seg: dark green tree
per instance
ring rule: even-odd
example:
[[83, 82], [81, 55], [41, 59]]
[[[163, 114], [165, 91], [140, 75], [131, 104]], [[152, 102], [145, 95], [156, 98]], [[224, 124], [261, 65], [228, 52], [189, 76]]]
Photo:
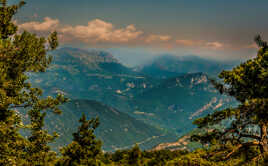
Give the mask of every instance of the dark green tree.
[[57, 165], [72, 166], [95, 166], [100, 165], [100, 156], [102, 155], [101, 146], [101, 141], [96, 139], [96, 137], [94, 134], [95, 129], [99, 126], [99, 122], [98, 118], [89, 120], [86, 120], [86, 116], [84, 114], [81, 119], [79, 121], [81, 124], [78, 129], [77, 133], [73, 133], [73, 139], [72, 143], [67, 146], [62, 148], [61, 151], [62, 156], [59, 160], [57, 164]]
[[[58, 45], [56, 32], [52, 33], [47, 39], [25, 31], [21, 33], [17, 32], [18, 28], [12, 21], [13, 16], [17, 13], [18, 9], [22, 7], [26, 2], [22, 1], [18, 4], [9, 6], [6, 0], [0, 0], [0, 84], [0, 165], [48, 165], [52, 164], [56, 156], [54, 152], [51, 152], [48, 143], [54, 140], [55, 136], [49, 135], [48, 132], [43, 129], [46, 111], [51, 111], [56, 113], [60, 112], [57, 106], [61, 103], [66, 101], [63, 95], [59, 94], [56, 98], [50, 97], [42, 97], [42, 90], [38, 88], [34, 88], [29, 81], [29, 73], [34, 72], [36, 73], [45, 71], [51, 61], [52, 57], [47, 55], [47, 52], [55, 49]], [[19, 133], [19, 129], [29, 129], [31, 133], [28, 138], [22, 137]], [[27, 113], [29, 116], [30, 124], [23, 124], [22, 115]]]
[[[244, 160], [247, 162], [254, 161], [260, 161], [265, 162], [265, 159], [268, 152], [268, 139], [267, 135], [268, 119], [268, 49], [267, 43], [262, 40], [260, 36], [258, 36], [254, 39], [260, 48], [256, 57], [245, 62], [234, 68], [230, 71], [222, 71], [219, 76], [222, 80], [222, 82], [213, 81], [214, 85], [220, 92], [234, 97], [240, 104], [235, 108], [230, 108], [216, 112], [205, 117], [195, 120], [194, 124], [198, 125], [199, 128], [208, 128], [212, 129], [192, 137], [193, 140], [197, 140], [204, 144], [216, 145], [214, 150], [212, 152], [211, 156], [218, 156], [217, 160], [227, 160], [231, 158], [244, 156]], [[212, 126], [219, 125], [223, 127], [217, 128]]]
[[142, 152], [139, 147], [140, 146], [136, 145], [131, 149], [129, 150], [128, 155], [127, 161], [128, 165], [133, 166], [138, 166], [142, 165]]

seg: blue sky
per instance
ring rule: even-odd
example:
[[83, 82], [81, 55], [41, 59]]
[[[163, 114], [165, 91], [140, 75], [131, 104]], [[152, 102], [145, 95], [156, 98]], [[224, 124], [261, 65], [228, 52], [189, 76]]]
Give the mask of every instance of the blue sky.
[[[16, 19], [20, 23], [34, 22], [39, 23], [45, 22], [44, 18], [49, 17], [46, 21], [57, 20], [56, 30], [62, 32], [62, 35], [69, 36], [62, 40], [64, 44], [66, 44], [84, 47], [109, 48], [143, 48], [154, 49], [179, 53], [186, 53], [199, 54], [202, 56], [230, 57], [234, 58], [249, 57], [253, 55], [256, 49], [253, 43], [254, 35], [261, 34], [264, 39], [268, 39], [268, 15], [267, 10], [268, 4], [268, 0], [260, 0], [256, 1], [252, 0], [74, 0], [27, 0], [27, 5], [20, 12]], [[108, 28], [101, 31], [107, 35], [103, 37], [98, 28], [105, 27]], [[35, 30], [28, 25], [24, 25], [25, 29]], [[18, 0], [10, 0], [11, 4]], [[96, 31], [91, 32], [92, 26]], [[95, 33], [102, 37], [92, 35]], [[94, 41], [94, 37], [99, 39]], [[87, 39], [81, 37], [89, 37]]]

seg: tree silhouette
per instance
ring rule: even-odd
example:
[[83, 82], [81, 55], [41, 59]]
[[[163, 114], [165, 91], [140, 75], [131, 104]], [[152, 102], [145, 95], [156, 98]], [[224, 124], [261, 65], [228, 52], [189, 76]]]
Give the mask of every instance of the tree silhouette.
[[[6, 0], [0, 0], [0, 74], [0, 156], [0, 165], [48, 165], [53, 162], [56, 156], [54, 152], [51, 152], [49, 147], [47, 144], [54, 140], [55, 136], [49, 135], [47, 131], [43, 129], [46, 111], [59, 112], [58, 105], [66, 100], [63, 95], [60, 94], [55, 98], [49, 96], [41, 98], [42, 94], [42, 90], [38, 88], [34, 88], [29, 81], [29, 73], [35, 72], [36, 73], [45, 71], [51, 61], [52, 57], [47, 55], [47, 52], [55, 49], [58, 45], [56, 32], [52, 33], [47, 39], [25, 31], [21, 33], [17, 32], [18, 28], [12, 21], [13, 17], [22, 6], [26, 3], [23, 1], [16, 5], [12, 5], [8, 6]], [[30, 134], [28, 138], [22, 137], [18, 130], [23, 129], [30, 129]], [[23, 111], [27, 112], [30, 122], [29, 124], [25, 125], [22, 120]]]
[[78, 166], [83, 165], [87, 166], [88, 165], [92, 166], [96, 166], [100, 164], [99, 158], [102, 152], [101, 151], [101, 141], [96, 139], [96, 137], [94, 134], [95, 129], [99, 126], [99, 122], [98, 118], [89, 120], [86, 120], [86, 116], [84, 114], [79, 121], [82, 124], [79, 127], [77, 132], [73, 134], [73, 142], [67, 146], [62, 148], [61, 151], [62, 157], [57, 164], [58, 165]]
[[[222, 82], [213, 81], [214, 85], [220, 92], [231, 96], [241, 103], [235, 108], [228, 108], [224, 110], [218, 111], [203, 118], [197, 119], [194, 123], [200, 128], [209, 128], [214, 125], [219, 124], [222, 126], [226, 125], [224, 128], [215, 128], [202, 134], [195, 135], [191, 138], [205, 144], [208, 143], [212, 144], [217, 143], [220, 145], [214, 154], [221, 154], [220, 160], [226, 160], [236, 155], [253, 151], [255, 152], [251, 155], [246, 157], [247, 161], [259, 159], [265, 160], [268, 149], [267, 131], [268, 121], [268, 57], [267, 42], [264, 42], [259, 35], [254, 39], [260, 48], [256, 57], [245, 62], [234, 68], [230, 71], [224, 71], [220, 73], [219, 78], [221, 78]], [[227, 125], [228, 120], [231, 124]]]

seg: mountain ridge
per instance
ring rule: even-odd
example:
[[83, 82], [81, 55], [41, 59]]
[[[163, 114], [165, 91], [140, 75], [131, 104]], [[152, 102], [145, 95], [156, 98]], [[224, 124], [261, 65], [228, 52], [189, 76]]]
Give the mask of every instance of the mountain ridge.
[[167, 54], [169, 55], [162, 55], [155, 58], [150, 62], [144, 65], [140, 66], [136, 68], [136, 71], [138, 71], [157, 78], [167, 78], [172, 77], [177, 75], [181, 75], [185, 73], [194, 73], [201, 72], [206, 73], [209, 75], [213, 75], [213, 76], [217, 75], [220, 71], [224, 69], [228, 69], [234, 66], [237, 62], [222, 62], [214, 60], [207, 59], [192, 55], [186, 56], [179, 56], [171, 55]]
[[[111, 58], [112, 55], [100, 55], [95, 52], [85, 51], [78, 49], [62, 49], [56, 51], [55, 60], [47, 72], [33, 75], [31, 81], [33, 85], [44, 89], [44, 95], [55, 95], [59, 92], [63, 93], [69, 98], [73, 100], [78, 99], [95, 100], [126, 114], [133, 118], [153, 127], [175, 133], [175, 135], [183, 135], [195, 127], [192, 123], [194, 119], [212, 112], [217, 109], [223, 108], [231, 103], [226, 96], [221, 96], [209, 82], [208, 75], [201, 72], [195, 73], [186, 73], [166, 78], [159, 78], [151, 76], [138, 72], [126, 67], [120, 63], [117, 63], [113, 60], [101, 61], [95, 59], [103, 60], [103, 57]], [[136, 142], [144, 142], [141, 139]], [[120, 66], [119, 69], [115, 66]], [[81, 54], [82, 58], [79, 57]]]
[[[142, 149], [149, 149], [159, 143], [167, 141], [175, 140], [176, 136], [170, 133], [165, 132], [165, 131], [146, 124], [141, 121], [137, 120], [125, 113], [121, 112], [114, 108], [108, 106], [102, 103], [93, 100], [79, 99], [75, 99], [77, 100], [72, 100], [65, 104], [60, 107], [63, 111], [61, 115], [57, 116], [52, 114], [48, 114], [45, 120], [47, 125], [45, 126], [50, 132], [55, 131], [60, 134], [60, 136], [53, 145], [54, 148], [58, 148], [63, 146], [71, 142], [72, 138], [72, 134], [77, 130], [78, 125], [78, 121], [84, 113], [89, 119], [98, 117], [100, 121], [100, 125], [95, 132], [98, 139], [101, 139], [103, 143], [103, 149], [106, 151], [113, 151], [124, 148], [128, 147], [129, 148], [133, 146], [138, 143]], [[68, 119], [68, 123], [64, 122]]]

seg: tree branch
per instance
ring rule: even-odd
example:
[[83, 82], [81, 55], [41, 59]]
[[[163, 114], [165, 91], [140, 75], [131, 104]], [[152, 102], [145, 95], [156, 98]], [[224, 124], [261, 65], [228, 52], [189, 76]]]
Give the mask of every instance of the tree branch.
[[224, 160], [228, 160], [234, 153], [241, 149], [245, 147], [254, 146], [258, 146], [259, 144], [260, 143], [255, 141], [253, 142], [248, 142], [237, 145], [237, 147], [233, 149], [230, 153], [228, 153], [224, 159]]
[[32, 106], [31, 104], [27, 104], [25, 105], [18, 105], [10, 106], [9, 109], [19, 108], [23, 108], [27, 107]]
[[242, 133], [238, 135], [241, 137], [243, 137], [255, 139], [260, 141], [261, 139], [261, 137], [256, 135], [253, 135]]

